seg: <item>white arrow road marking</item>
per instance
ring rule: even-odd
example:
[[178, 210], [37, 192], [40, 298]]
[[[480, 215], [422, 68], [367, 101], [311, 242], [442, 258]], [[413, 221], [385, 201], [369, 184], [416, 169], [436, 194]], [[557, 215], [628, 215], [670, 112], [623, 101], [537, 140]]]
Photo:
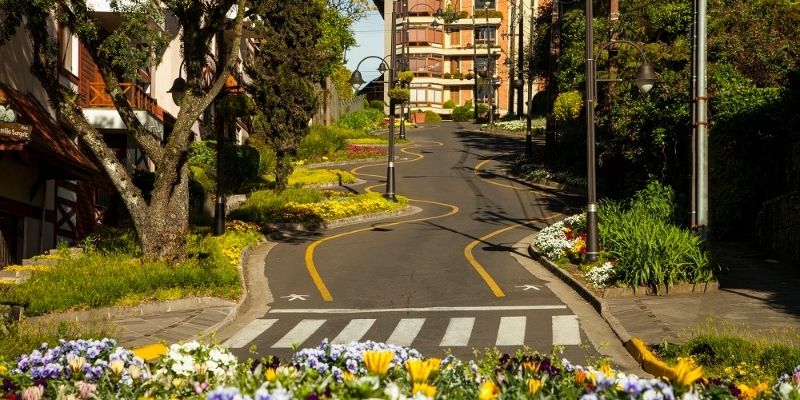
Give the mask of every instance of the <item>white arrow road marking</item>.
[[533, 285], [527, 284], [529, 285], [525, 285], [515, 286], [518, 288], [523, 288], [523, 291], [528, 291], [529, 289], [533, 289], [537, 291], [540, 291], [540, 288], [534, 285]]
[[308, 295], [291, 294], [287, 296], [283, 296], [280, 298], [285, 298], [289, 299], [288, 301], [300, 300], [303, 301], [307, 300]]

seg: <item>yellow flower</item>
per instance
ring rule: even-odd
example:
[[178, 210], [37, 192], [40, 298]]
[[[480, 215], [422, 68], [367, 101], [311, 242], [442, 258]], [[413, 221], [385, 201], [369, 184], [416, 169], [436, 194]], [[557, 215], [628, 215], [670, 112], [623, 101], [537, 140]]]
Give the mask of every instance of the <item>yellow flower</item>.
[[609, 364], [610, 363], [604, 362], [599, 367], [600, 372], [601, 372], [607, 377], [613, 377], [614, 375], [614, 371]]
[[417, 393], [421, 393], [425, 396], [431, 398], [435, 396], [436, 392], [436, 387], [432, 386], [425, 383], [414, 383], [412, 391], [412, 395], [416, 395]]
[[124, 361], [117, 359], [110, 361], [108, 367], [110, 371], [111, 371], [113, 375], [118, 377], [121, 376], [125, 369]]
[[73, 373], [81, 371], [83, 367], [86, 363], [86, 361], [84, 357], [73, 357], [71, 356], [66, 358], [69, 366]]
[[409, 359], [406, 363], [406, 367], [413, 383], [422, 383], [426, 382], [431, 372], [430, 364], [428, 362], [417, 359]]
[[479, 392], [479, 400], [493, 400], [497, 399], [497, 395], [499, 392], [499, 388], [494, 382], [490, 381], [485, 381], [481, 386]]
[[531, 395], [535, 395], [541, 388], [543, 386], [543, 382], [541, 380], [535, 379], [529, 379], [528, 382], [528, 388]]
[[363, 353], [363, 357], [367, 370], [369, 373], [381, 376], [385, 375], [394, 356], [393, 352], [389, 350], [384, 350], [382, 351], [366, 351]]
[[348, 371], [344, 371], [346, 372], [343, 372], [343, 380], [346, 381], [351, 381], [355, 379], [355, 375]]
[[0, 376], [5, 375], [7, 373], [8, 369], [6, 365], [2, 364], [0, 364]]
[[128, 372], [130, 376], [133, 380], [137, 380], [141, 377], [142, 373], [141, 369], [138, 366], [134, 365], [130, 365], [128, 368]]
[[274, 381], [278, 377], [274, 368], [268, 368], [265, 372], [265, 378], [266, 380], [271, 382]]
[[429, 359], [425, 361], [428, 363], [432, 371], [437, 371], [440, 369], [441, 361], [443, 361], [439, 358], [429, 358]]
[[702, 367], [696, 367], [693, 361], [688, 358], [680, 358], [678, 364], [675, 368], [675, 382], [680, 385], [685, 386], [689, 386], [702, 377]]

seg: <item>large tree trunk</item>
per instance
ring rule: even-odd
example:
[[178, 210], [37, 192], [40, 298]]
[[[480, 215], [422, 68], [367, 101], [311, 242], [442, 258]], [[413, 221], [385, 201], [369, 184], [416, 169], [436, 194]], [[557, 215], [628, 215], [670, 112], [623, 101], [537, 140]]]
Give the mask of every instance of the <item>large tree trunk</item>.
[[180, 178], [172, 188], [166, 201], [153, 201], [143, 209], [145, 216], [140, 220], [135, 222], [137, 231], [145, 258], [165, 260], [180, 260], [186, 257], [186, 239], [188, 232], [188, 200], [188, 168], [185, 164], [181, 169]]

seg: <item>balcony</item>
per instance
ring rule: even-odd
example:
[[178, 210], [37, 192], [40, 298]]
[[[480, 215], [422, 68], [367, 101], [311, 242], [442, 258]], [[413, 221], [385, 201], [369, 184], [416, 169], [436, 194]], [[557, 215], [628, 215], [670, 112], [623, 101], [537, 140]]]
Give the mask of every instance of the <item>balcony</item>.
[[[89, 86], [89, 92], [80, 105], [84, 108], [84, 114], [91, 125], [98, 129], [111, 130], [124, 130], [128, 129], [115, 107], [111, 98], [103, 82], [92, 82]], [[158, 105], [156, 100], [151, 97], [140, 87], [132, 83], [120, 83], [120, 86], [137, 118], [144, 126], [159, 138], [163, 138], [164, 126], [164, 110]]]

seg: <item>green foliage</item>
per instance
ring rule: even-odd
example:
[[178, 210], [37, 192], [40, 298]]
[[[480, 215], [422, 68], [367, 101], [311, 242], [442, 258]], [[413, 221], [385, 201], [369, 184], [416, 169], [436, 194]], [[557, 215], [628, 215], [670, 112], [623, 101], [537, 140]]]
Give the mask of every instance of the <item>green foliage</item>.
[[646, 9], [648, 21], [647, 28], [651, 36], [661, 41], [672, 41], [682, 36], [691, 30], [692, 18], [692, 7], [691, 3], [681, 2], [659, 2], [650, 4]]
[[298, 158], [303, 160], [314, 159], [325, 155], [334, 153], [339, 150], [343, 149], [346, 143], [346, 136], [341, 134], [344, 129], [338, 127], [338, 123], [336, 128], [321, 126], [316, 125], [312, 126], [310, 134], [304, 137], [298, 149]]
[[[241, 193], [245, 191], [248, 185], [258, 180], [261, 171], [260, 152], [255, 147], [247, 145], [241, 145], [225, 142], [223, 145], [222, 184], [225, 193]], [[189, 159], [189, 166], [194, 178], [201, 184], [206, 191], [210, 192], [215, 190], [217, 178], [216, 157], [216, 141], [192, 141]]]
[[344, 65], [333, 65], [331, 75], [332, 82], [341, 100], [349, 100], [355, 98], [355, 92], [349, 81], [351, 73]]
[[556, 119], [556, 120], [564, 122], [575, 120], [579, 118], [581, 110], [583, 106], [583, 101], [581, 93], [577, 91], [571, 91], [559, 94], [554, 103], [553, 108], [553, 113]]
[[655, 179], [651, 178], [644, 189], [637, 191], [631, 199], [629, 208], [636, 213], [640, 212], [668, 223], [677, 223], [675, 194], [673, 189]]
[[383, 108], [378, 109], [370, 107], [362, 110], [347, 114], [341, 117], [335, 122], [335, 126], [339, 128], [344, 128], [354, 130], [372, 131], [378, 129], [384, 117]]
[[350, 184], [354, 183], [356, 179], [354, 175], [346, 171], [337, 169], [300, 168], [296, 168], [293, 172], [289, 179], [289, 187], [301, 187], [313, 185]]
[[371, 108], [379, 111], [383, 113], [385, 105], [385, 103], [381, 100], [371, 100], [373, 101], [369, 101], [369, 108]]
[[3, 326], [3, 330], [0, 334], [0, 359], [14, 359], [23, 354], [27, 354], [41, 347], [42, 343], [47, 343], [51, 346], [57, 346], [59, 341], [68, 338], [96, 339], [119, 337], [119, 329], [109, 322], [89, 322], [85, 321], [77, 322], [45, 320], [35, 322], [29, 319], [24, 319], [15, 323]]
[[424, 111], [425, 117], [425, 122], [428, 123], [438, 123], [442, 121], [442, 120], [441, 116], [437, 113], [433, 111], [429, 110]]
[[407, 85], [413, 81], [414, 77], [414, 73], [411, 71], [401, 71], [397, 73], [397, 80], [401, 82], [403, 85]]
[[665, 361], [671, 364], [675, 363], [679, 357], [692, 357], [698, 366], [702, 366], [706, 376], [725, 376], [752, 387], [762, 382], [772, 385], [775, 378], [792, 371], [800, 362], [800, 346], [796, 343], [797, 331], [784, 329], [767, 332], [759, 332], [747, 327], [739, 327], [724, 323], [709, 321], [708, 323], [692, 330], [692, 334], [685, 342], [673, 344], [661, 344], [655, 348], [656, 354]]
[[251, 80], [246, 87], [260, 111], [254, 120], [254, 129], [276, 153], [276, 188], [283, 191], [293, 168], [291, 163], [301, 139], [308, 133], [308, 122], [317, 109], [318, 97], [315, 87], [323, 73], [324, 60], [332, 54], [342, 53], [326, 53], [331, 47], [320, 47], [319, 36], [325, 37], [326, 19], [331, 12], [319, 1], [306, 2], [303, 7], [287, 7], [278, 0], [259, 1], [253, 11], [262, 23], [256, 24], [255, 31], [260, 38], [258, 51], [252, 62], [244, 67]]
[[388, 91], [388, 96], [393, 102], [398, 103], [403, 103], [407, 102], [410, 98], [410, 90], [406, 88], [393, 88]]
[[229, 95], [222, 97], [221, 106], [221, 111], [224, 116], [230, 120], [237, 118], [241, 118], [254, 115], [256, 114], [256, 106], [252, 99], [245, 94], [239, 94], [235, 95]]
[[[357, 44], [351, 28], [353, 21], [350, 17], [339, 12], [336, 8], [330, 7], [325, 7], [319, 24], [320, 28], [319, 48], [323, 50], [324, 54], [322, 58], [321, 72], [323, 76], [327, 76], [332, 75], [334, 69], [343, 64], [343, 55], [346, 49], [353, 47]], [[320, 2], [313, 2], [310, 8], [316, 8]]]
[[453, 109], [456, 107], [456, 103], [452, 100], [447, 100], [443, 105], [444, 108], [447, 109]]
[[[26, 314], [33, 316], [57, 311], [118, 305], [138, 304], [150, 300], [164, 300], [195, 296], [215, 296], [235, 300], [241, 292], [241, 284], [237, 268], [239, 253], [244, 246], [254, 244], [260, 236], [257, 232], [229, 230], [226, 234], [218, 237], [193, 235], [189, 238], [189, 259], [176, 265], [159, 262], [145, 262], [126, 253], [127, 249], [123, 246], [118, 253], [109, 247], [104, 251], [91, 251], [74, 258], [63, 258], [54, 269], [34, 272], [30, 279], [0, 294], [1, 301], [27, 305]], [[229, 252], [233, 249], [233, 257]]]
[[453, 121], [458, 122], [463, 122], [470, 121], [473, 117], [474, 110], [472, 106], [462, 105], [464, 106], [459, 106], [454, 108], [451, 115]]
[[407, 199], [401, 196], [397, 203], [386, 200], [378, 193], [370, 193], [355, 195], [351, 193], [298, 188], [290, 188], [280, 193], [272, 191], [258, 191], [253, 193], [242, 206], [231, 213], [231, 217], [265, 226], [269, 224], [282, 222], [320, 224], [333, 216], [340, 218], [383, 211], [402, 209], [407, 205]]
[[503, 14], [501, 11], [492, 9], [487, 10], [481, 9], [477, 9], [474, 11], [474, 15], [475, 19], [486, 18], [488, 14], [489, 19], [490, 18], [503, 18]]
[[[645, 200], [634, 208], [626, 208], [620, 203], [609, 201], [601, 201], [598, 210], [598, 234], [600, 241], [600, 246], [606, 250], [608, 258], [616, 259], [617, 281], [628, 286], [647, 286], [657, 291], [679, 282], [705, 282], [713, 279], [713, 272], [707, 253], [703, 249], [701, 240], [695, 233], [681, 229], [666, 222], [661, 217], [653, 215]], [[642, 195], [641, 199], [646, 199], [648, 195]]]

